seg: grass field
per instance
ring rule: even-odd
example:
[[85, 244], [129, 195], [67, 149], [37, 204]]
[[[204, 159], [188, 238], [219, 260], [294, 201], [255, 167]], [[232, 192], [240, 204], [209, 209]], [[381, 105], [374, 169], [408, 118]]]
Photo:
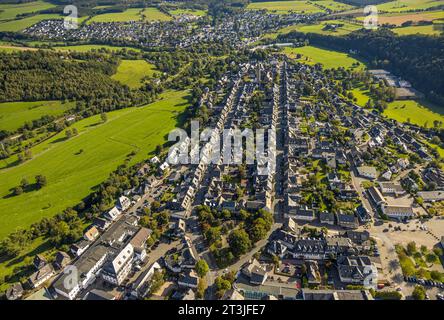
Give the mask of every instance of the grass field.
[[207, 15], [207, 12], [204, 10], [183, 9], [176, 9], [174, 10], [169, 10], [168, 12], [173, 15], [175, 16], [184, 15], [190, 15], [199, 16], [199, 17]]
[[31, 122], [32, 120], [36, 120], [40, 118], [44, 115], [50, 115], [57, 116], [63, 114], [63, 112], [75, 106], [74, 103], [70, 103], [70, 102], [63, 104], [59, 101], [38, 101], [36, 102], [12, 102], [0, 103], [0, 130], [15, 131], [26, 122]]
[[43, 20], [56, 19], [60, 19], [63, 17], [57, 14], [39, 14], [37, 15], [25, 18], [18, 20], [13, 20], [5, 22], [0, 22], [0, 31], [8, 31], [15, 32], [20, 31], [37, 23]]
[[156, 71], [155, 67], [144, 60], [122, 60], [119, 65], [116, 74], [112, 76], [113, 79], [127, 85], [131, 88], [136, 88], [140, 87], [142, 79], [147, 76], [151, 77]]
[[312, 1], [312, 3], [317, 4], [321, 6], [325, 7], [333, 11], [342, 11], [349, 10], [355, 8], [354, 6], [347, 4], [335, 1], [329, 0], [321, 0], [317, 1]]
[[429, 35], [438, 35], [443, 32], [442, 31], [434, 28], [434, 25], [425, 25], [423, 26], [412, 26], [392, 29], [392, 31], [399, 35], [424, 34]]
[[441, 5], [444, 5], [444, 0], [401, 0], [399, 1], [393, 1], [380, 4], [376, 5], [379, 11], [390, 12], [401, 12], [413, 10], [422, 10], [434, 7]]
[[[380, 25], [385, 24], [389, 24], [400, 25], [407, 21], [417, 22], [422, 21], [431, 21], [440, 19], [444, 19], [444, 11], [423, 11], [425, 12], [402, 13], [398, 13], [380, 14], [378, 17], [378, 22]], [[362, 21], [365, 17], [359, 17], [356, 19]]]
[[[284, 34], [288, 33], [292, 31], [296, 31], [304, 33], [313, 33], [338, 36], [347, 34], [354, 31], [358, 30], [362, 28], [362, 24], [350, 23], [345, 21], [339, 20], [328, 20], [324, 21], [320, 21], [319, 23], [311, 25], [307, 25], [301, 24], [288, 26], [284, 28], [280, 29], [276, 32], [264, 35], [264, 38], [272, 39], [276, 39], [278, 35]], [[334, 30], [323, 30], [326, 24], [343, 24], [343, 26], [339, 27]]]
[[171, 17], [163, 13], [156, 8], [148, 8], [144, 9], [140, 8], [132, 8], [126, 10], [122, 12], [111, 13], [101, 14], [93, 17], [86, 23], [99, 22], [117, 22], [138, 21], [143, 19], [145, 21], [166, 21], [171, 20]]
[[295, 58], [298, 53], [302, 55], [302, 58], [298, 60], [302, 63], [312, 64], [311, 65], [318, 63], [322, 64], [324, 68], [328, 69], [342, 67], [347, 68], [351, 68], [353, 64], [359, 62], [361, 63], [359, 68], [363, 68], [365, 67], [363, 63], [345, 53], [324, 49], [312, 46], [305, 46], [303, 47], [292, 48], [288, 47], [284, 48], [284, 53], [290, 57]]
[[440, 121], [444, 121], [444, 111], [443, 109], [424, 102], [418, 102], [411, 100], [395, 101], [388, 104], [388, 108], [384, 110], [384, 114], [388, 117], [396, 120], [402, 123], [409, 121], [413, 124], [421, 125], [422, 126], [427, 122], [429, 127], [433, 127], [433, 121], [436, 120]]
[[298, 0], [300, 1], [281, 1], [259, 2], [253, 2], [248, 5], [247, 9], [257, 10], [260, 9], [264, 9], [271, 12], [281, 14], [289, 13], [290, 11], [295, 12], [300, 12], [311, 13], [322, 12], [324, 11], [306, 1]]
[[[186, 98], [188, 91], [173, 91], [163, 94], [163, 99], [150, 105], [119, 110], [108, 113], [108, 119], [107, 123], [102, 123], [99, 115], [82, 120], [73, 125], [79, 130], [79, 135], [66, 141], [64, 131], [32, 149], [33, 159], [20, 165], [0, 170], [0, 218], [2, 222], [0, 226], [0, 239], [20, 227], [25, 228], [44, 217], [50, 217], [68, 207], [76, 204], [83, 198], [92, 192], [94, 187], [106, 179], [111, 171], [116, 169], [133, 150], [137, 152], [131, 162], [132, 163], [148, 158], [148, 154], [154, 151], [156, 146], [163, 143], [170, 130], [178, 126], [181, 120], [181, 115], [188, 104]], [[17, 186], [22, 178], [26, 177], [32, 182], [36, 174], [44, 174], [47, 178], [48, 184], [43, 189], [33, 191], [17, 196], [8, 197], [11, 188]]]
[[55, 5], [40, 0], [26, 3], [14, 4], [0, 4], [0, 20], [7, 20], [14, 19], [18, 14], [22, 14], [36, 12], [47, 9], [55, 7]]
[[36, 48], [24, 47], [20, 46], [8, 45], [0, 45], [0, 52], [6, 52], [8, 53], [20, 51], [33, 50], [37, 50]]
[[72, 46], [60, 46], [54, 47], [55, 50], [64, 51], [68, 51], [68, 50], [72, 51], [85, 52], [93, 50], [99, 50], [103, 48], [106, 49], [114, 51], [118, 51], [124, 49], [125, 49], [137, 52], [141, 52], [141, 50], [137, 48], [127, 47], [112, 46], [106, 45], [76, 45]]

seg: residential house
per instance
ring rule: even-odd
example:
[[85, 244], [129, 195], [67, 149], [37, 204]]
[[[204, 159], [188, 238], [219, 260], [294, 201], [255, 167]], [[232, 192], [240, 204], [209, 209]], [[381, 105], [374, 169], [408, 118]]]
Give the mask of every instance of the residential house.
[[376, 289], [377, 285], [378, 276], [378, 272], [376, 267], [371, 261], [369, 257], [365, 256], [344, 256], [338, 258], [337, 263], [337, 267], [339, 275], [341, 282], [351, 284], [364, 286], [366, 288], [371, 288]]
[[377, 175], [377, 171], [375, 167], [367, 166], [361, 166], [356, 168], [359, 175], [359, 176], [373, 180], [374, 179], [376, 179]]
[[53, 268], [51, 264], [47, 264], [42, 267], [36, 272], [31, 275], [28, 279], [28, 283], [31, 288], [35, 289], [48, 280], [55, 274]]

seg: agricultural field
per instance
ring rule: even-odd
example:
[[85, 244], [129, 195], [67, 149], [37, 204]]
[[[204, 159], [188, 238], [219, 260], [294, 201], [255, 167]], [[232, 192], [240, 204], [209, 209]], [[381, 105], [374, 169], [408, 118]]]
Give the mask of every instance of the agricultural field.
[[117, 51], [125, 49], [129, 51], [141, 52], [141, 50], [137, 48], [128, 47], [124, 47], [105, 45], [74, 45], [72, 46], [60, 46], [52, 47], [56, 50], [63, 51], [68, 51], [87, 52], [93, 50], [97, 51], [101, 49], [106, 49], [111, 51]]
[[46, 115], [58, 116], [62, 114], [67, 110], [74, 107], [74, 103], [69, 102], [67, 103], [63, 103], [59, 101], [38, 101], [34, 102], [10, 102], [0, 103], [0, 130], [15, 131], [27, 122], [39, 119], [43, 116]]
[[13, 4], [0, 4], [0, 20], [9, 20], [14, 19], [19, 14], [31, 13], [40, 11], [55, 7], [55, 5], [39, 0], [37, 1], [29, 2], [25, 3]]
[[299, 62], [308, 64], [313, 65], [319, 63], [323, 65], [323, 67], [327, 69], [334, 68], [344, 67], [345, 68], [351, 68], [359, 62], [359, 68], [365, 68], [364, 64], [356, 59], [345, 53], [330, 50], [312, 46], [305, 46], [303, 47], [299, 47], [293, 48], [287, 47], [284, 49], [284, 53], [291, 58], [295, 58], [297, 53], [303, 55], [299, 61]]
[[248, 5], [246, 9], [259, 10], [264, 9], [270, 12], [280, 14], [285, 14], [291, 12], [299, 12], [312, 13], [323, 12], [323, 10], [306, 1], [298, 0], [300, 1], [281, 1], [259, 2], [253, 2]]
[[31, 50], [38, 50], [35, 48], [25, 47], [12, 45], [2, 44], [0, 44], [0, 52], [12, 53], [13, 52]]
[[63, 17], [57, 14], [37, 14], [39, 15], [32, 16], [17, 20], [13, 20], [4, 22], [0, 22], [0, 31], [3, 32], [8, 31], [13, 32], [17, 32], [27, 28], [43, 20], [57, 19], [61, 19]]
[[331, 10], [334, 12], [338, 12], [348, 10], [355, 8], [354, 6], [347, 4], [335, 1], [329, 0], [321, 0], [317, 1], [310, 1], [314, 4], [319, 5], [326, 8]]
[[411, 26], [399, 28], [392, 29], [392, 31], [399, 35], [408, 35], [417, 34], [434, 35], [438, 35], [442, 33], [442, 31], [435, 28], [434, 25], [426, 25], [422, 26]]
[[115, 80], [127, 85], [131, 88], [136, 88], [140, 87], [142, 79], [145, 77], [151, 77], [156, 71], [155, 67], [144, 60], [122, 60], [119, 65], [116, 73], [111, 77]]
[[[425, 12], [403, 13], [392, 13], [380, 15], [378, 17], [378, 22], [380, 25], [385, 24], [401, 25], [403, 23], [409, 21], [415, 22], [424, 21], [431, 21], [440, 19], [444, 19], [444, 11], [423, 11]], [[363, 21], [364, 17], [358, 17], [357, 20]]]
[[117, 22], [138, 21], [142, 20], [149, 21], [167, 21], [172, 19], [168, 16], [155, 8], [145, 8], [147, 9], [139, 8], [132, 8], [126, 10], [122, 12], [108, 13], [97, 15], [91, 18], [87, 23], [98, 22]]
[[[80, 132], [77, 136], [67, 139], [63, 131], [31, 149], [33, 158], [25, 163], [8, 168], [0, 169], [0, 218], [2, 222], [0, 229], [0, 239], [18, 228], [26, 228], [31, 224], [45, 217], [50, 217], [70, 206], [75, 205], [94, 190], [94, 187], [106, 179], [111, 171], [115, 170], [128, 156], [132, 152], [136, 152], [135, 156], [131, 158], [130, 165], [145, 159], [155, 150], [156, 146], [165, 142], [165, 136], [183, 120], [181, 116], [187, 105], [187, 91], [170, 91], [163, 94], [160, 100], [147, 106], [130, 108], [109, 112], [107, 122], [103, 123], [99, 115], [82, 120], [72, 125]], [[11, 196], [11, 189], [19, 184], [21, 179], [26, 177], [30, 182], [34, 182], [34, 177], [39, 174], [46, 176], [48, 182], [46, 186], [40, 190], [29, 191], [17, 196]], [[7, 159], [4, 163], [14, 159]]]
[[171, 10], [167, 11], [172, 15], [174, 16], [187, 15], [191, 15], [200, 17], [202, 16], [206, 16], [207, 14], [208, 13], [204, 10], [185, 9], [174, 9], [176, 10]]
[[376, 5], [378, 9], [378, 11], [383, 12], [400, 12], [416, 10], [422, 10], [432, 8], [437, 6], [444, 5], [444, 0], [402, 0], [398, 1], [393, 1], [380, 4]]
[[433, 127], [433, 121], [437, 120], [440, 121], [444, 121], [443, 109], [425, 102], [423, 101], [418, 102], [411, 100], [398, 100], [388, 104], [388, 108], [384, 112], [383, 114], [388, 117], [398, 121], [402, 123], [405, 122], [410, 121], [410, 123], [422, 126], [427, 122], [429, 127]]

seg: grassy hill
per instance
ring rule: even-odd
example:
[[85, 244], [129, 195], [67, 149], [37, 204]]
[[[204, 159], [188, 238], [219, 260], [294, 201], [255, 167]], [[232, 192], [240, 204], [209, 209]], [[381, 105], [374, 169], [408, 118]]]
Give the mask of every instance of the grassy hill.
[[[116, 169], [127, 157], [134, 150], [137, 154], [132, 158], [131, 164], [148, 158], [148, 154], [154, 151], [156, 146], [163, 143], [168, 132], [176, 127], [181, 119], [181, 115], [187, 105], [187, 91], [173, 91], [163, 94], [162, 100], [143, 107], [137, 107], [119, 110], [108, 113], [108, 119], [107, 123], [102, 123], [99, 115], [79, 121], [72, 126], [79, 130], [79, 135], [67, 140], [64, 131], [31, 149], [34, 158], [20, 165], [9, 168], [0, 169], [0, 218], [2, 222], [0, 226], [0, 239], [20, 227], [25, 228], [44, 217], [52, 216], [69, 206], [73, 206], [93, 191], [94, 187], [106, 179], [111, 171]], [[22, 178], [27, 178], [30, 182], [34, 182], [34, 177], [39, 174], [45, 175], [49, 184], [42, 189], [27, 192], [17, 196], [11, 196], [11, 189], [18, 185]]]

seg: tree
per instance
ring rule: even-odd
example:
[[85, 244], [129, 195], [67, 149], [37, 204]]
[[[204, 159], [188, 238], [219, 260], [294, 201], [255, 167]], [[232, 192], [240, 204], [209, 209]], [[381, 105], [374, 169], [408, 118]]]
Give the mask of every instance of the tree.
[[23, 178], [20, 183], [20, 187], [23, 189], [26, 189], [29, 185], [29, 181], [25, 178]]
[[14, 195], [19, 195], [23, 193], [23, 191], [22, 187], [18, 186], [19, 187], [15, 187], [14, 190]]
[[47, 180], [45, 176], [41, 175], [38, 175], [35, 177], [37, 188], [40, 189], [47, 185]]
[[414, 241], [412, 241], [407, 244], [407, 254], [411, 256], [412, 255], [417, 251], [416, 244]]
[[426, 292], [423, 286], [419, 285], [416, 285], [412, 293], [412, 297], [416, 300], [425, 300], [426, 296]]
[[107, 122], [108, 118], [106, 113], [101, 113], [101, 115], [100, 116], [103, 123]]
[[239, 256], [248, 252], [251, 247], [251, 242], [247, 233], [242, 229], [238, 230], [236, 230], [231, 233], [228, 240], [231, 250], [235, 256]]
[[195, 269], [200, 278], [206, 277], [205, 276], [208, 272], [209, 271], [209, 267], [206, 261], [202, 259], [200, 259], [200, 260], [196, 262]]
[[200, 278], [199, 280], [197, 289], [196, 294], [196, 298], [200, 299], [204, 298], [205, 291], [207, 287], [207, 284], [205, 279], [204, 278]]

